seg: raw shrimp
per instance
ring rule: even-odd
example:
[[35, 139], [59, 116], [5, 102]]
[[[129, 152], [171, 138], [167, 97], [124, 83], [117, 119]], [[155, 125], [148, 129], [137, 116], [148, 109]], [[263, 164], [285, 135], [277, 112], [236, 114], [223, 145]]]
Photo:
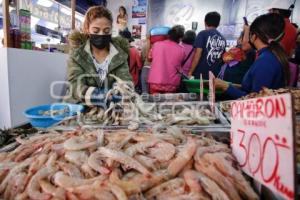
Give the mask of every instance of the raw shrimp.
[[151, 174], [144, 166], [134, 159], [126, 154], [120, 151], [117, 151], [103, 147], [99, 147], [99, 152], [103, 155], [108, 158], [110, 158], [118, 162], [119, 162], [127, 167], [129, 167], [135, 169], [140, 172], [144, 175], [148, 177], [152, 175]]
[[91, 168], [98, 172], [102, 174], [109, 174], [110, 172], [110, 170], [105, 167], [104, 166], [104, 158], [102, 154], [98, 152], [95, 152], [91, 154], [88, 159], [88, 163]]
[[148, 156], [155, 159], [156, 160], [160, 162], [165, 162], [170, 160], [175, 154], [175, 149], [174, 145], [171, 144], [166, 142], [160, 142], [156, 144], [155, 145], [155, 146], [151, 148], [149, 148], [148, 152], [149, 152]]
[[207, 177], [203, 174], [202, 173], [191, 170], [185, 172], [184, 177], [192, 192], [201, 192], [202, 190], [202, 188], [211, 196], [212, 200], [230, 200], [228, 196], [226, 194], [214, 181]]
[[97, 146], [97, 141], [91, 141], [87, 142], [86, 138], [85, 138], [82, 136], [76, 136], [78, 137], [73, 137], [69, 139], [64, 142], [64, 148], [67, 150], [75, 151], [78, 150], [83, 150], [92, 147]]
[[167, 194], [163, 196], [161, 196], [161, 200], [210, 200], [210, 198], [205, 196], [201, 193], [194, 193], [192, 192], [188, 194], [174, 195], [176, 196], [170, 196]]
[[18, 164], [12, 168], [8, 174], [1, 183], [0, 188], [0, 193], [2, 193], [5, 189], [8, 183], [11, 179], [14, 176], [30, 165], [33, 160], [33, 158], [29, 158], [25, 160], [22, 163]]
[[45, 200], [43, 199], [47, 200], [51, 198], [51, 195], [49, 194], [44, 193], [40, 192], [40, 186], [39, 181], [55, 173], [56, 169], [54, 168], [42, 168], [34, 175], [33, 175], [28, 184], [27, 189], [28, 194], [30, 198], [34, 199]]
[[51, 195], [55, 198], [61, 200], [65, 200], [66, 198], [65, 192], [67, 192], [64, 189], [60, 188], [58, 188], [53, 185], [49, 182], [45, 180], [41, 180], [39, 181], [40, 185], [40, 186], [43, 192], [47, 193], [45, 194], [49, 194]]
[[170, 180], [159, 185], [151, 189], [147, 192], [146, 192], [145, 196], [147, 200], [155, 200], [156, 198], [159, 194], [164, 193], [172, 192], [172, 191], [184, 186], [185, 184], [183, 179], [179, 178], [175, 178], [175, 179]]
[[107, 189], [103, 189], [101, 190], [100, 190], [94, 194], [94, 196], [96, 199], [97, 200], [117, 200], [113, 194]]
[[156, 163], [157, 161], [155, 159], [147, 157], [148, 156], [141, 155], [138, 155], [134, 156], [135, 159], [143, 165], [147, 167], [148, 169], [156, 171], [157, 170]]
[[241, 198], [238, 193], [236, 189], [232, 183], [224, 176], [212, 165], [208, 164], [205, 160], [202, 159], [202, 160], [196, 162], [195, 165], [196, 170], [203, 173], [218, 184], [223, 191], [227, 194], [230, 199], [239, 200], [241, 200]]
[[182, 143], [186, 143], [187, 137], [183, 134], [181, 129], [175, 126], [171, 126], [167, 128], [167, 134], [173, 135], [175, 137], [173, 138], [180, 139]]
[[66, 151], [66, 149], [64, 147], [63, 143], [61, 144], [53, 144], [52, 147], [51, 147], [54, 152], [55, 152], [60, 156], [64, 155]]
[[83, 164], [87, 162], [88, 158], [88, 156], [86, 152], [84, 151], [67, 151], [65, 154], [65, 159], [70, 162], [78, 166], [82, 166]]
[[206, 153], [209, 153], [224, 152], [230, 153], [231, 151], [228, 147], [228, 146], [224, 144], [220, 144], [218, 145], [208, 146], [202, 147], [198, 147], [194, 157], [196, 161], [197, 160], [202, 158], [201, 157]]
[[49, 142], [47, 141], [42, 142], [37, 144], [32, 145], [28, 145], [26, 149], [25, 147], [15, 158], [14, 161], [17, 162], [24, 160], [27, 156], [28, 157], [37, 150], [42, 147]]
[[74, 187], [85, 185], [92, 184], [96, 181], [99, 180], [101, 181], [106, 179], [108, 177], [102, 175], [94, 178], [88, 179], [84, 179], [67, 176], [64, 172], [58, 171], [54, 176], [54, 183], [59, 186], [63, 188], [68, 189]]
[[256, 200], [259, 198], [256, 194], [250, 186], [250, 185], [244, 178], [240, 171], [235, 169], [232, 162], [225, 159], [228, 157], [232, 159], [230, 154], [224, 153], [216, 153], [214, 154], [206, 154], [202, 157], [209, 162], [210, 162], [223, 174], [227, 177], [231, 177], [229, 179], [235, 186], [239, 191], [240, 194], [246, 199], [252, 200]]
[[87, 178], [91, 178], [96, 176], [97, 174], [97, 172], [92, 169], [88, 164], [89, 163], [84, 163], [81, 167], [81, 169], [84, 173]]
[[131, 146], [125, 150], [125, 153], [132, 157], [136, 154], [139, 153], [144, 154], [147, 150], [148, 148], [152, 147], [158, 143], [159, 141], [160, 140], [153, 139], [153, 140], [142, 142], [135, 144]]
[[11, 169], [12, 168], [18, 164], [17, 162], [4, 162], [0, 163], [0, 171], [5, 170]]
[[78, 168], [74, 165], [73, 164], [60, 161], [57, 161], [57, 165], [59, 166], [61, 170], [70, 176], [76, 178], [83, 178], [83, 176]]
[[57, 153], [53, 152], [54, 153], [51, 153], [49, 157], [47, 163], [46, 161], [46, 166], [49, 167], [54, 167], [56, 161], [58, 157]]
[[26, 180], [26, 173], [22, 172], [20, 173], [15, 176], [14, 177], [14, 183], [11, 193], [11, 199], [15, 199], [16, 195], [24, 191], [26, 186], [27, 181]]
[[128, 199], [126, 194], [125, 193], [122, 188], [121, 188], [117, 185], [113, 184], [109, 184], [109, 187], [112, 192], [117, 198], [119, 200], [126, 200]]
[[119, 178], [119, 174], [117, 170], [114, 170], [110, 175], [109, 179], [111, 183], [115, 184], [122, 188], [128, 195], [133, 194], [140, 193], [141, 191], [141, 189], [138, 184], [132, 181], [128, 181], [122, 180]]
[[149, 178], [146, 177], [141, 174], [138, 174], [131, 178], [130, 181], [131, 181], [138, 184], [143, 192], [146, 191], [151, 188], [162, 183], [163, 182], [169, 179], [168, 173], [167, 170], [159, 170], [154, 172], [153, 172], [152, 176]]
[[98, 146], [104, 146], [105, 139], [105, 135], [103, 130], [99, 130], [98, 132], [97, 130], [97, 140]]
[[194, 156], [197, 146], [196, 142], [193, 138], [189, 137], [187, 140], [187, 142], [181, 151], [177, 154], [176, 158], [172, 161], [168, 167], [168, 171], [171, 176], [176, 176], [192, 158]]
[[48, 158], [48, 155], [46, 154], [42, 154], [40, 155], [35, 159], [34, 160], [31, 164], [28, 171], [29, 171], [29, 173], [33, 174], [37, 172], [35, 171], [38, 171], [41, 167], [42, 166], [45, 164]]

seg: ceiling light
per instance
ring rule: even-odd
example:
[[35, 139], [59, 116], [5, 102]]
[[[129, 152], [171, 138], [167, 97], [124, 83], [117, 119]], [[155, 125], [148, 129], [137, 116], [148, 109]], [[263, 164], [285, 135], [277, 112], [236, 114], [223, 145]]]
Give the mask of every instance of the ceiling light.
[[53, 5], [53, 1], [49, 0], [38, 0], [37, 3], [38, 5], [46, 7], [51, 7]]

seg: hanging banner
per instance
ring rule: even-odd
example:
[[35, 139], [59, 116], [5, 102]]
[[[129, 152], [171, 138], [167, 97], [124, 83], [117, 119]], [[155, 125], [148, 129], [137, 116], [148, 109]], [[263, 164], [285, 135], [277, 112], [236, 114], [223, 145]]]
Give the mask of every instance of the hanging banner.
[[289, 200], [295, 199], [295, 165], [294, 136], [292, 103], [291, 94], [284, 94], [274, 96], [231, 102], [231, 145], [233, 153], [237, 159], [244, 172], [282, 197]]
[[[59, 23], [60, 27], [64, 29], [70, 29], [71, 27], [71, 20], [72, 22], [71, 15], [71, 9], [70, 11], [70, 15], [65, 14], [59, 11], [59, 9], [64, 8], [54, 1], [53, 0], [53, 5], [49, 7], [42, 6], [38, 4], [36, 0], [32, 1], [33, 0], [22, 0], [20, 1], [19, 2], [19, 8], [22, 9], [28, 10], [31, 12], [32, 16], [34, 16], [40, 19], [57, 24]], [[75, 21], [76, 25], [76, 27], [80, 27], [82, 26], [82, 22], [80, 20], [76, 19]]]

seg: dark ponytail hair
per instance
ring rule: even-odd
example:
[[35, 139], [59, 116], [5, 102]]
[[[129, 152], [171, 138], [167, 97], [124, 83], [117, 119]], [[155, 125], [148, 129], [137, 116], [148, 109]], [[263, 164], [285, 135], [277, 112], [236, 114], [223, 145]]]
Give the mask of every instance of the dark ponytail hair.
[[169, 30], [168, 35], [170, 40], [175, 42], [177, 43], [181, 42], [180, 41], [184, 36], [185, 30], [184, 26], [180, 25], [176, 25], [174, 26]]
[[251, 35], [255, 34], [262, 42], [268, 45], [268, 49], [275, 55], [281, 64], [283, 68], [285, 86], [289, 84], [290, 74], [288, 57], [284, 50], [281, 46], [279, 42], [280, 42], [284, 35], [285, 23], [284, 18], [278, 14], [274, 13], [269, 13], [260, 16], [256, 18], [250, 27], [250, 33]]

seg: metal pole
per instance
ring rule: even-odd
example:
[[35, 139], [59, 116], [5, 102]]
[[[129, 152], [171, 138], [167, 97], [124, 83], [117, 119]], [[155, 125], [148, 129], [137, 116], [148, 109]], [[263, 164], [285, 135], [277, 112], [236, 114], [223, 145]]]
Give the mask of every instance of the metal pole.
[[2, 1], [3, 15], [3, 23], [4, 39], [4, 47], [11, 47], [10, 40], [10, 23], [9, 6], [9, 0], [4, 0]]
[[71, 4], [72, 14], [72, 25], [71, 29], [74, 30], [76, 28], [75, 25], [75, 16], [76, 4], [76, 0], [71, 0]]

